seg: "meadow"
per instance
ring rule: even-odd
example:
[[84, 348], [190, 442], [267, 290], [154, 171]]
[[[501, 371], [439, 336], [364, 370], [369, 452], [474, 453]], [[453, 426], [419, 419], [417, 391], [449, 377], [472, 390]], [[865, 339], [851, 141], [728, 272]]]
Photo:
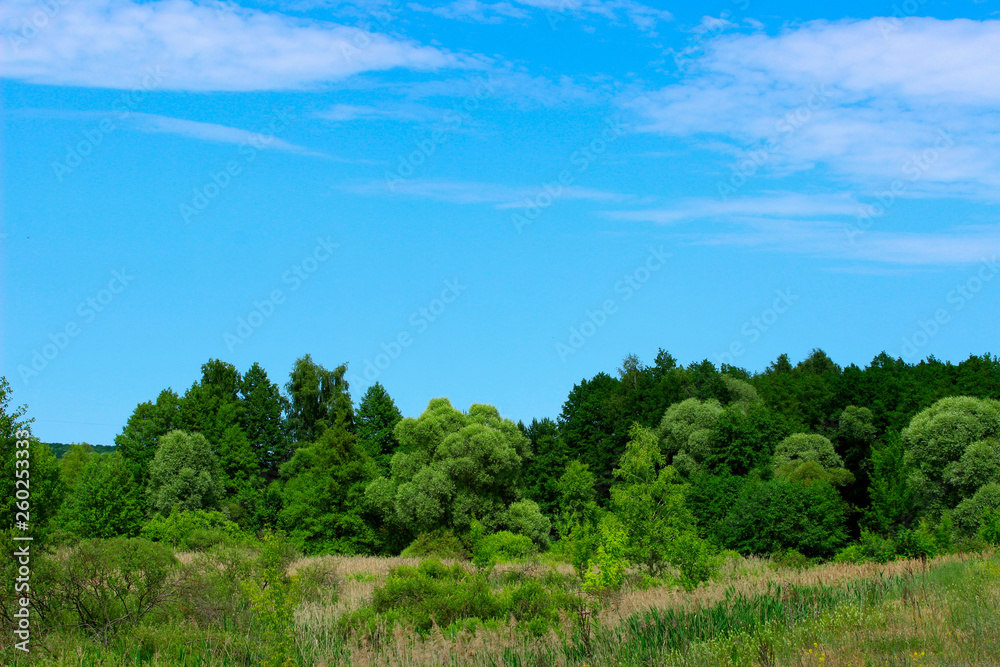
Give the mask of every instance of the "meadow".
[[[686, 591], [668, 572], [661, 580], [630, 569], [618, 590], [586, 591], [572, 566], [549, 554], [479, 567], [464, 560], [333, 556], [301, 557], [279, 535], [258, 546], [218, 545], [205, 551], [170, 553], [159, 545], [140, 545], [153, 550], [130, 559], [128, 540], [109, 540], [99, 546], [116, 567], [93, 563], [74, 594], [70, 578], [40, 567], [40, 603], [47, 611], [44, 630], [34, 636], [31, 654], [18, 656], [3, 636], [3, 664], [96, 667], [124, 665], [290, 665], [399, 667], [438, 666], [754, 665], [771, 666], [994, 665], [1000, 655], [1000, 557], [992, 550], [882, 563], [808, 563], [791, 559], [726, 556], [712, 579]], [[75, 573], [83, 546], [56, 551], [50, 564]], [[168, 556], [159, 569], [154, 562]]]

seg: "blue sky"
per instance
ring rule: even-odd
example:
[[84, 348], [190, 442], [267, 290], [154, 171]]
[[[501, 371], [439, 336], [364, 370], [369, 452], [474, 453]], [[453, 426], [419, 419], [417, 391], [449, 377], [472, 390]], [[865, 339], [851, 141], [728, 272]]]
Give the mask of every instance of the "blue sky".
[[210, 357], [229, 361], [244, 371], [256, 360], [283, 386], [294, 360], [307, 352], [328, 368], [347, 361], [355, 401], [375, 379], [383, 383], [406, 415], [418, 415], [431, 397], [448, 396], [457, 407], [489, 402], [513, 420], [556, 415], [572, 386], [634, 353], [648, 363], [662, 346], [685, 364], [707, 358], [761, 371], [783, 351], [797, 361], [819, 346], [840, 363], [866, 364], [882, 350], [913, 362], [930, 355], [953, 361], [998, 349], [1000, 142], [1000, 20], [990, 2], [799, 3], [740, 0], [674, 7], [627, 0], [463, 0], [435, 4], [321, 0], [231, 3], [183, 0], [9, 0], [0, 5], [2, 365], [17, 404], [27, 403], [39, 438], [110, 444], [134, 408], [168, 386], [183, 394]]

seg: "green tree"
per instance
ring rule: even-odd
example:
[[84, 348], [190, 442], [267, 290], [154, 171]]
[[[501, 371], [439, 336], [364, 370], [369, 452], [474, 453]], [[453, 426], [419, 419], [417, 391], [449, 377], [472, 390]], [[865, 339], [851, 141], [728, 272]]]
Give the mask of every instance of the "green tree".
[[906, 448], [906, 465], [911, 470], [910, 483], [915, 492], [918, 506], [934, 514], [946, 508], [955, 507], [962, 498], [957, 488], [949, 487], [945, 479], [946, 472], [952, 472], [969, 447], [975, 443], [1000, 436], [1000, 401], [958, 396], [942, 399], [916, 415], [901, 434]]
[[611, 510], [621, 521], [628, 534], [625, 551], [628, 560], [647, 568], [652, 575], [660, 574], [668, 563], [682, 568], [684, 578], [695, 584], [698, 579], [694, 571], [687, 571], [684, 550], [701, 550], [707, 557], [707, 551], [696, 536], [695, 519], [685, 504], [686, 485], [680, 482], [676, 470], [671, 466], [665, 466], [657, 435], [653, 430], [636, 424], [630, 431], [631, 438], [615, 475], [619, 482], [611, 488]]
[[895, 433], [890, 433], [886, 440], [886, 444], [873, 450], [871, 456], [872, 468], [870, 494], [871, 502], [866, 512], [866, 519], [871, 529], [881, 534], [886, 535], [910, 524], [915, 517], [914, 508], [914, 494], [909, 482], [909, 472], [905, 460], [906, 451], [901, 437]]
[[666, 411], [658, 427], [658, 433], [663, 453], [672, 460], [675, 467], [688, 476], [700, 470], [706, 459], [710, 456], [717, 422], [724, 409], [717, 399], [702, 400], [691, 398], [670, 406]]
[[522, 430], [529, 440], [533, 455], [525, 464], [524, 475], [526, 495], [539, 504], [544, 513], [553, 514], [556, 510], [559, 493], [558, 488], [559, 477], [565, 469], [568, 459], [568, 451], [564, 440], [559, 436], [558, 425], [552, 419], [544, 418], [540, 420], [533, 419], [530, 425]]
[[178, 429], [163, 436], [150, 467], [148, 491], [149, 503], [153, 511], [166, 515], [175, 507], [184, 510], [217, 509], [224, 490], [221, 481], [221, 472], [217, 456], [204, 436], [198, 433], [188, 434]]
[[286, 399], [281, 395], [278, 385], [270, 381], [264, 370], [256, 361], [243, 377], [240, 391], [243, 407], [243, 431], [257, 460], [259, 471], [265, 485], [279, 477], [278, 467], [289, 459], [291, 454], [284, 414], [288, 407]]
[[349, 384], [345, 377], [347, 369], [346, 363], [330, 371], [318, 364], [308, 354], [296, 360], [286, 387], [290, 400], [288, 415], [288, 426], [293, 442], [311, 443], [317, 441], [324, 430], [342, 419], [352, 432], [354, 428], [354, 414], [349, 392]]
[[521, 479], [523, 459], [530, 456], [529, 442], [514, 423], [501, 417], [495, 407], [484, 405], [472, 405], [467, 415], [453, 408], [447, 398], [432, 399], [425, 411], [418, 419], [406, 418], [397, 425], [395, 434], [400, 446], [391, 463], [391, 477], [377, 479], [367, 488], [366, 497], [387, 517], [419, 534], [441, 528], [467, 533], [473, 519], [478, 519], [491, 533], [506, 525], [509, 506], [522, 498]]
[[797, 433], [787, 437], [778, 444], [772, 457], [771, 466], [775, 476], [790, 479], [798, 479], [806, 481], [820, 479], [839, 487], [854, 480], [853, 475], [843, 467], [842, 460], [835, 450], [833, 443], [822, 435], [802, 433]]
[[71, 492], [76, 486], [90, 460], [95, 456], [92, 446], [86, 443], [72, 444], [70, 448], [59, 460], [60, 478], [67, 493]]
[[745, 554], [769, 554], [788, 549], [795, 549], [807, 556], [830, 557], [847, 541], [845, 512], [846, 508], [835, 488], [821, 480], [808, 485], [799, 481], [778, 479], [765, 481], [757, 477], [747, 481], [727, 517], [725, 533], [727, 547]]
[[358, 443], [375, 460], [380, 476], [387, 476], [390, 471], [390, 461], [398, 446], [394, 431], [395, 427], [402, 419], [401, 413], [388, 393], [380, 383], [376, 382], [365, 393], [359, 406], [356, 419], [356, 428]]
[[159, 395], [155, 403], [147, 401], [138, 405], [120, 434], [115, 438], [116, 448], [129, 464], [134, 476], [143, 488], [148, 483], [149, 467], [155, 455], [160, 437], [179, 427], [181, 423], [180, 410], [180, 398], [171, 389], [164, 389]]
[[718, 473], [727, 471], [735, 475], [744, 475], [754, 468], [761, 467], [769, 462], [777, 445], [788, 433], [788, 428], [780, 417], [769, 409], [763, 402], [757, 402], [748, 406], [743, 404], [731, 404], [720, 414], [715, 426], [708, 456], [704, 459], [708, 470]]
[[356, 554], [373, 553], [377, 547], [377, 534], [366, 511], [365, 488], [377, 475], [377, 466], [374, 460], [347, 429], [346, 421], [342, 418], [324, 430], [317, 442], [299, 447], [289, 462], [282, 466], [281, 474], [287, 480], [283, 492], [283, 508], [279, 515], [279, 525], [288, 532], [292, 542], [308, 553], [335, 553]]
[[119, 452], [106, 455], [91, 455], [79, 480], [67, 497], [60, 516], [62, 524], [67, 531], [81, 538], [109, 538], [119, 536], [134, 537], [138, 535], [146, 515], [146, 500], [125, 458]]
[[[0, 530], [10, 530], [19, 519], [17, 512], [30, 512], [26, 520], [31, 534], [39, 544], [46, 538], [50, 528], [50, 522], [62, 500], [64, 488], [60, 478], [58, 462], [50, 448], [32, 436], [30, 426], [33, 419], [25, 419], [26, 406], [10, 409], [11, 388], [5, 377], [0, 377], [0, 460], [0, 509], [3, 522]], [[18, 498], [18, 491], [30, 493], [30, 499]]]

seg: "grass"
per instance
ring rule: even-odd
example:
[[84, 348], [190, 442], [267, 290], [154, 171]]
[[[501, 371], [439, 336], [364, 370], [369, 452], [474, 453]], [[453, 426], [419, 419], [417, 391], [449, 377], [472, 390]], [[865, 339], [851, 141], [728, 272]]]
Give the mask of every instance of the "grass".
[[[628, 587], [599, 609], [581, 606], [578, 613], [563, 614], [562, 622], [541, 636], [530, 635], [512, 621], [496, 623], [470, 631], [434, 626], [423, 636], [399, 624], [371, 633], [337, 633], [337, 620], [369, 604], [375, 589], [400, 565], [416, 566], [420, 560], [326, 556], [293, 561], [287, 571], [315, 581], [336, 581], [337, 598], [320, 588], [303, 597], [294, 610], [294, 625], [287, 629], [294, 645], [291, 655], [276, 655], [262, 644], [274, 634], [251, 614], [248, 621], [224, 615], [202, 623], [175, 611], [155, 618], [104, 646], [71, 628], [52, 629], [27, 657], [13, 654], [9, 631], [0, 638], [2, 664], [70, 666], [183, 665], [315, 665], [319, 667], [530, 666], [677, 666], [758, 665], [762, 667], [1000, 665], [1000, 559], [993, 551], [978, 554], [950, 555], [927, 561], [901, 561], [885, 564], [829, 564], [800, 569], [781, 567], [764, 559], [731, 559], [714, 580], [689, 592], [667, 587]], [[566, 585], [573, 580], [571, 566], [531, 561], [498, 565], [490, 574], [490, 584], [498, 588], [542, 577]]]

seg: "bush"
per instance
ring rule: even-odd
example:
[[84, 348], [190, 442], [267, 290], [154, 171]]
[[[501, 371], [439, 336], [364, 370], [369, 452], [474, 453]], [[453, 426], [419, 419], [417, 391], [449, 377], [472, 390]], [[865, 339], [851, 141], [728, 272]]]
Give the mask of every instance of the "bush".
[[374, 591], [371, 605], [340, 618], [339, 627], [342, 634], [354, 629], [371, 636], [380, 627], [402, 623], [425, 636], [435, 624], [443, 629], [473, 629], [481, 624], [498, 623], [512, 617], [527, 631], [539, 634], [558, 622], [560, 609], [571, 610], [574, 602], [570, 595], [560, 590], [551, 591], [537, 580], [529, 580], [499, 592], [494, 592], [483, 573], [469, 573], [462, 565], [445, 566], [439, 559], [424, 560], [418, 567], [401, 566], [391, 573], [384, 585]]
[[551, 529], [551, 520], [542, 514], [539, 505], [531, 500], [523, 500], [511, 504], [507, 513], [507, 523], [512, 533], [527, 537], [542, 549], [547, 549], [549, 545], [549, 537]]
[[96, 634], [103, 642], [124, 626], [134, 626], [145, 616], [174, 599], [176, 591], [171, 576], [177, 563], [174, 555], [167, 547], [139, 538], [115, 538], [107, 540], [87, 540], [70, 550], [57, 586], [60, 597], [76, 612], [79, 626]]
[[981, 539], [990, 544], [996, 546], [1000, 546], [1000, 508], [984, 512], [980, 527], [978, 534]]
[[895, 558], [897, 548], [895, 542], [868, 531], [862, 530], [859, 542], [846, 547], [836, 554], [834, 561], [840, 563], [857, 563], [868, 562], [887, 563]]
[[166, 542], [176, 549], [203, 551], [224, 541], [230, 541], [238, 543], [247, 542], [250, 538], [237, 524], [231, 521], [222, 512], [199, 510], [192, 511], [175, 509], [167, 517], [155, 516], [141, 529], [140, 536], [151, 541]]
[[432, 557], [449, 559], [466, 560], [470, 558], [470, 549], [463, 541], [448, 530], [438, 530], [427, 533], [422, 533], [408, 546], [402, 551], [401, 556], [411, 558], [421, 558]]
[[508, 531], [500, 531], [491, 535], [484, 536], [479, 546], [489, 558], [501, 561], [507, 561], [526, 557], [534, 554], [538, 551], [534, 542], [528, 537], [524, 535], [516, 535]]
[[982, 517], [985, 512], [1000, 508], [1000, 483], [991, 483], [983, 486], [970, 498], [964, 499], [953, 511], [952, 518], [956, 534], [961, 537], [973, 536], [977, 533], [981, 523]]

